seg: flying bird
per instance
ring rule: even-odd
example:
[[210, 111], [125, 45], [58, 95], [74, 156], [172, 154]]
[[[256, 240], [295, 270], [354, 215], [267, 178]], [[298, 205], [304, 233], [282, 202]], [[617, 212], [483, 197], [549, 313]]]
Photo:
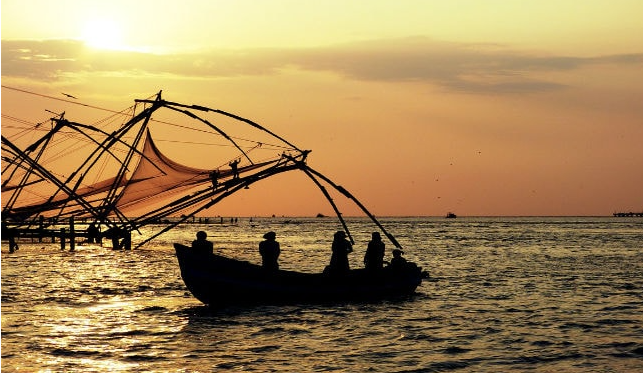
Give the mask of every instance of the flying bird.
[[70, 98], [76, 99], [78, 98], [74, 96], [66, 93], [61, 92], [61, 94], [62, 94]]

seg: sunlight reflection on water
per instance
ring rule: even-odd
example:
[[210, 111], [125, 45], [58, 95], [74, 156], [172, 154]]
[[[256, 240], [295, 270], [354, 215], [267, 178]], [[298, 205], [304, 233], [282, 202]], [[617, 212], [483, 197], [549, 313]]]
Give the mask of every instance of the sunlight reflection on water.
[[[432, 279], [423, 283], [411, 300], [352, 304], [271, 306], [209, 310], [193, 298], [184, 287], [171, 246], [173, 242], [189, 243], [199, 229], [207, 230], [218, 251], [240, 259], [260, 262], [256, 246], [266, 231], [275, 230], [282, 245], [281, 267], [311, 272], [320, 271], [328, 262], [331, 235], [338, 227], [334, 221], [310, 219], [260, 219], [235, 225], [193, 225], [182, 227], [136, 251], [126, 252], [91, 246], [79, 246], [76, 253], [62, 252], [56, 247], [24, 243], [16, 254], [2, 253], [2, 372], [65, 371], [76, 372], [133, 371], [365, 371], [384, 372], [407, 371], [503, 371], [568, 372], [637, 371], [643, 362], [643, 219], [579, 218], [470, 218], [450, 220], [431, 218], [382, 219], [406, 249], [406, 256], [431, 271]], [[371, 229], [363, 219], [351, 219], [357, 244], [351, 258], [351, 266], [359, 268]]]

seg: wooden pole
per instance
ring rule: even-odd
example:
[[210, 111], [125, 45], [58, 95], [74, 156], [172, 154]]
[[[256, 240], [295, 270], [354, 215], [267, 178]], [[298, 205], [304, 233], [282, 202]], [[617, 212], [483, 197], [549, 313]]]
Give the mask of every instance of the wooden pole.
[[40, 215], [39, 218], [39, 227], [38, 242], [42, 242], [44, 233], [44, 216]]
[[65, 234], [66, 236], [66, 230], [65, 228], [61, 228], [60, 232], [60, 236], [61, 250], [64, 250], [65, 248], [65, 243], [66, 239]]
[[124, 241], [123, 244], [125, 250], [130, 250], [132, 249], [131, 244], [131, 230], [127, 229], [123, 238]]
[[73, 216], [69, 218], [70, 232], [70, 251], [75, 251], [75, 231], [74, 218]]

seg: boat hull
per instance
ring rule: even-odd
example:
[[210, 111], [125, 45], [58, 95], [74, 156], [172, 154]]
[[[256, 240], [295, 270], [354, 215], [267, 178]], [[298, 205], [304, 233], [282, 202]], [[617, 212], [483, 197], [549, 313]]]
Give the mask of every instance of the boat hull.
[[201, 254], [184, 245], [174, 244], [183, 280], [190, 292], [199, 300], [208, 306], [218, 306], [232, 304], [255, 304], [350, 301], [359, 301], [403, 297], [413, 294], [422, 281], [421, 269], [412, 263], [401, 269], [386, 268], [380, 271], [374, 272], [362, 269], [352, 270], [344, 274], [314, 274], [291, 271], [268, 271], [257, 265], [248, 262], [235, 260], [214, 254]]

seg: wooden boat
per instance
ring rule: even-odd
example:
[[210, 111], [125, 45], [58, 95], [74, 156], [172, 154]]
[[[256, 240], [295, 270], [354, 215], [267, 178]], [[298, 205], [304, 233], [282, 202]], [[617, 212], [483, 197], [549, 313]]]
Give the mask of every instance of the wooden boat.
[[310, 302], [318, 303], [342, 301], [362, 301], [395, 298], [411, 295], [420, 284], [424, 275], [419, 267], [413, 263], [409, 262], [399, 268], [389, 266], [379, 271], [369, 271], [365, 269], [354, 269], [344, 274], [306, 273], [285, 270], [269, 271], [260, 266], [244, 261], [235, 260], [218, 255], [198, 252], [190, 247], [179, 244], [174, 244], [183, 280], [188, 289], [198, 300], [212, 307], [233, 304], [264, 304]]

